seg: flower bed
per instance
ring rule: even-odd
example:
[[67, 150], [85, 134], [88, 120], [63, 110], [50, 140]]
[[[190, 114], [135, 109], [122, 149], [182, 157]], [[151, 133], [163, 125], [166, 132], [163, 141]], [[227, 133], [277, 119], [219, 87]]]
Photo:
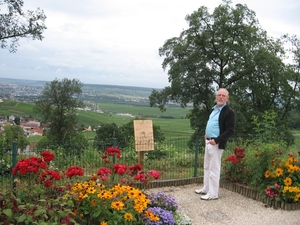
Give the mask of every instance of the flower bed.
[[300, 202], [294, 203], [289, 203], [281, 201], [275, 201], [274, 199], [264, 196], [261, 195], [258, 190], [256, 190], [253, 188], [246, 186], [242, 184], [231, 182], [232, 181], [221, 180], [220, 183], [220, 187], [224, 188], [233, 192], [235, 192], [251, 199], [263, 202], [267, 207], [271, 207], [277, 209], [281, 209], [289, 211], [298, 210], [300, 210]]
[[224, 180], [221, 185], [223, 187], [256, 200], [260, 200], [270, 207], [279, 208], [286, 210], [295, 210], [299, 209], [300, 201], [300, 166], [298, 158], [300, 154], [300, 149], [297, 153], [289, 152], [283, 152], [278, 144], [265, 144], [267, 143], [256, 146], [249, 146], [248, 149], [236, 147], [234, 149], [234, 154], [226, 158], [223, 165], [224, 173]]
[[175, 198], [162, 192], [156, 193], [149, 195], [145, 194], [142, 189], [132, 187], [136, 182], [140, 182], [141, 186], [145, 188], [152, 180], [157, 180], [161, 174], [157, 171], [151, 170], [147, 172], [143, 170], [141, 165], [138, 164], [131, 166], [116, 163], [112, 165], [108, 158], [111, 157], [120, 157], [120, 151], [116, 148], [108, 148], [104, 153], [102, 157], [108, 167], [101, 167], [96, 174], [90, 175], [88, 181], [83, 171], [79, 166], [70, 166], [67, 171], [54, 170], [50, 169], [50, 163], [55, 157], [54, 152], [46, 151], [41, 153], [41, 157], [33, 156], [27, 159], [21, 159], [12, 170], [12, 173], [19, 176], [14, 195], [10, 193], [0, 193], [0, 221], [4, 221], [4, 224], [18, 224], [22, 225], [35, 223], [38, 224], [58, 224], [75, 225], [84, 224], [91, 225], [95, 224], [106, 225], [118, 224], [131, 225], [190, 225], [191, 221], [186, 219], [182, 213], [178, 211], [178, 206]]

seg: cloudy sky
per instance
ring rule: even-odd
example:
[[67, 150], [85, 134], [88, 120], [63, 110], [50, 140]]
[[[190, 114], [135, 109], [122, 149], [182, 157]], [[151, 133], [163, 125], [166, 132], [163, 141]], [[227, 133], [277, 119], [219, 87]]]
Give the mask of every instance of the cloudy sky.
[[[163, 46], [165, 41], [173, 37], [178, 37], [181, 31], [188, 28], [184, 17], [204, 5], [208, 7], [211, 11], [223, 2], [219, 0], [105, 0], [88, 0], [84, 1], [66, 0], [24, 0], [24, 9], [34, 10], [38, 8], [43, 9], [47, 17], [46, 22], [47, 29], [44, 33], [44, 41], [33, 41], [29, 39], [20, 39], [17, 53], [10, 53], [5, 49], [0, 49], [0, 77], [7, 78], [14, 78], [49, 81], [66, 78], [71, 79], [75, 78], [86, 84], [103, 84], [157, 88], [169, 86], [167, 71], [163, 70], [161, 66], [163, 58], [158, 55], [158, 49]], [[232, 0], [233, 4], [245, 4], [254, 11], [263, 29], [267, 31], [269, 36], [277, 38], [286, 33], [293, 34], [300, 36], [300, 0]]]

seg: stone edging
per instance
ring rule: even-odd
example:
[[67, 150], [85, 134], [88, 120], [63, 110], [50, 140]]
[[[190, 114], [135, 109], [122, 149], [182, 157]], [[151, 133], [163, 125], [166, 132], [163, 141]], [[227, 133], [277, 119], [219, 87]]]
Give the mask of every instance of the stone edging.
[[235, 192], [249, 198], [265, 203], [266, 206], [271, 207], [277, 209], [282, 209], [287, 211], [300, 210], [300, 202], [294, 203], [290, 203], [275, 201], [274, 199], [268, 198], [259, 194], [258, 190], [252, 189], [254, 188], [249, 187], [239, 184], [227, 181], [221, 180], [220, 183], [220, 187], [224, 188], [231, 191]]

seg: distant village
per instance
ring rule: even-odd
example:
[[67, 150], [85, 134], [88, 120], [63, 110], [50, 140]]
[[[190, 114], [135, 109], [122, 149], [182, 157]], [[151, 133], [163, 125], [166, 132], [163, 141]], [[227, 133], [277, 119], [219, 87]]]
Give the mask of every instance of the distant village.
[[[49, 127], [49, 123], [43, 124], [41, 124], [39, 120], [37, 118], [25, 117], [20, 117], [20, 126], [23, 130], [26, 137], [37, 136], [41, 136], [43, 135], [43, 131], [48, 129]], [[4, 129], [5, 125], [9, 124], [13, 126], [16, 125], [16, 117], [13, 115], [8, 116], [0, 115], [0, 134]], [[94, 109], [88, 106], [83, 107], [85, 108], [77, 108], [77, 110], [87, 111], [91, 111], [100, 113], [104, 113], [102, 110], [98, 109]], [[87, 125], [83, 127], [83, 131], [95, 131], [101, 126], [98, 126], [93, 128], [89, 125]], [[131, 114], [127, 113], [118, 113], [116, 115], [122, 116], [135, 117]], [[3, 101], [0, 97], [0, 106]]]
[[[27, 137], [34, 136], [42, 136], [43, 134], [43, 130], [48, 128], [48, 125], [46, 124], [41, 125], [40, 121], [35, 120], [37, 119], [26, 117], [20, 117], [20, 126], [22, 130], [23, 128], [24, 133]], [[0, 115], [0, 131], [1, 133], [4, 129], [5, 125], [7, 125], [8, 124], [13, 126], [16, 125], [15, 121], [16, 117], [13, 115], [12, 115], [7, 118], [6, 116]]]

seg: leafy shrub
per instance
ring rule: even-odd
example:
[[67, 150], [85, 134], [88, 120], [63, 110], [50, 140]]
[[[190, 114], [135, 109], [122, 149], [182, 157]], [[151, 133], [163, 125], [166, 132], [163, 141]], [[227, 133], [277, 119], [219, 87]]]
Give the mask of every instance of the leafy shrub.
[[[298, 202], [300, 198], [300, 167], [299, 160], [296, 153], [285, 153], [275, 144], [260, 144], [262, 146], [250, 148], [246, 150], [237, 147], [233, 150], [235, 154], [226, 158], [223, 164], [225, 175], [225, 179], [235, 182], [243, 183], [259, 190], [262, 195], [279, 201], [290, 202]], [[298, 155], [300, 155], [300, 150], [298, 150]], [[240, 154], [241, 152], [245, 152], [245, 154]]]
[[234, 154], [227, 157], [224, 162], [223, 164], [223, 168], [225, 172], [225, 179], [230, 181], [244, 183], [246, 182], [247, 172], [245, 168], [245, 149], [243, 148], [235, 147], [234, 150]]
[[[278, 201], [281, 200], [288, 202], [298, 202], [300, 198], [300, 164], [296, 154], [290, 152], [287, 157], [285, 154], [283, 157], [273, 158], [272, 164], [265, 172], [264, 177], [265, 175], [264, 185], [266, 185], [265, 192], [268, 197], [273, 198]], [[300, 156], [300, 149], [298, 153]]]

